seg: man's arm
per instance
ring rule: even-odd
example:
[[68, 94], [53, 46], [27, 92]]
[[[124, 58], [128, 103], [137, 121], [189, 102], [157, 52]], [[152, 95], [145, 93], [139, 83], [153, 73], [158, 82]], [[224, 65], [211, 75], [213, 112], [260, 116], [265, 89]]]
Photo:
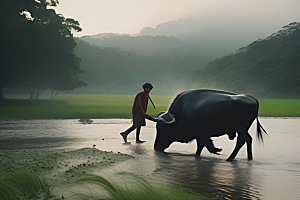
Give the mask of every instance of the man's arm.
[[142, 98], [140, 94], [138, 97], [138, 105], [140, 109], [143, 116], [148, 119], [152, 121], [157, 122], [157, 119], [152, 117], [153, 116], [148, 115], [144, 110], [142, 106], [141, 99]]

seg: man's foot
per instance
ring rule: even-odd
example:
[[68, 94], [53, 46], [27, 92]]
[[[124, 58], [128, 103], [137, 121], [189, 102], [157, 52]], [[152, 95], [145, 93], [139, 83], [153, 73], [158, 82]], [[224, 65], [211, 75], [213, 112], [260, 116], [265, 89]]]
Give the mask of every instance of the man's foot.
[[136, 143], [144, 143], [146, 141], [136, 140]]
[[123, 138], [125, 143], [127, 143], [127, 134], [125, 132], [121, 132], [120, 134]]

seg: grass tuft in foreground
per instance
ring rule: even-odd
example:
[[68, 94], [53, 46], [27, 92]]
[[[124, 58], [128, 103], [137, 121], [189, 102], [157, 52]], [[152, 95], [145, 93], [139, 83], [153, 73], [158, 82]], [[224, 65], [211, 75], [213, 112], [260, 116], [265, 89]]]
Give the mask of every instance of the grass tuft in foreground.
[[51, 197], [50, 193], [50, 189], [48, 183], [45, 178], [41, 178], [36, 174], [32, 172], [22, 171], [15, 171], [4, 175], [0, 180], [0, 200], [8, 200], [31, 199], [47, 199]]
[[118, 184], [114, 181], [109, 181], [101, 176], [95, 175], [88, 175], [90, 176], [78, 180], [72, 183], [66, 183], [59, 186], [69, 192], [62, 194], [52, 194], [46, 179], [45, 178], [41, 178], [33, 172], [20, 171], [16, 171], [5, 175], [0, 181], [0, 200], [38, 199], [52, 199], [56, 200], [61, 199], [96, 199], [119, 200], [162, 200], [179, 200], [186, 199], [193, 200], [212, 199], [182, 188], [157, 184], [154, 188], [149, 182], [142, 178], [135, 175], [122, 175], [121, 180], [118, 176]]
[[119, 200], [179, 200], [186, 199], [193, 200], [212, 199], [185, 189], [174, 186], [168, 185], [163, 185], [160, 183], [156, 183], [154, 187], [147, 181], [144, 179], [135, 175], [123, 174], [118, 176], [114, 179], [117, 179], [118, 183], [114, 180], [109, 181], [101, 176], [93, 175], [89, 177], [81, 179], [72, 184], [73, 190], [75, 190], [79, 187], [84, 188], [80, 193], [74, 193], [74, 195], [70, 196], [73, 199], [96, 199]]

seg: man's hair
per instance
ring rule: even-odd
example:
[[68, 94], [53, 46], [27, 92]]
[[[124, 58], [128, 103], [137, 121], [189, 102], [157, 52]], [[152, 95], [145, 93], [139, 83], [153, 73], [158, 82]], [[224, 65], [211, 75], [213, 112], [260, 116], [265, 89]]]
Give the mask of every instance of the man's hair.
[[142, 89], [148, 88], [152, 89], [154, 87], [149, 83], [145, 83], [142, 87], [144, 88]]

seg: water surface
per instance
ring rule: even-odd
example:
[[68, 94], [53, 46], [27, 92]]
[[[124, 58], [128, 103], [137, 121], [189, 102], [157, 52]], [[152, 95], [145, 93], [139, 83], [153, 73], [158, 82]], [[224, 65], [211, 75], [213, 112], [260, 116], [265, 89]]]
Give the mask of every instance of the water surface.
[[130, 172], [155, 178], [161, 178], [188, 188], [203, 194], [208, 194], [221, 199], [300, 199], [300, 118], [260, 118], [261, 123], [267, 131], [270, 137], [265, 137], [264, 144], [259, 144], [255, 134], [256, 123], [254, 123], [249, 132], [253, 137], [253, 161], [248, 161], [246, 157], [246, 147], [242, 148], [234, 162], [225, 161], [235, 146], [235, 140], [231, 141], [225, 136], [213, 138], [215, 146], [223, 149], [220, 155], [211, 154], [204, 148], [200, 158], [195, 157], [196, 143], [187, 144], [173, 143], [164, 153], [155, 151], [153, 147], [156, 132], [154, 123], [147, 121], [147, 126], [142, 128], [141, 139], [147, 141], [142, 144], [135, 144], [135, 132], [129, 135], [128, 140], [132, 141], [131, 145], [124, 145], [119, 133], [131, 126], [131, 120], [125, 119], [95, 119], [92, 124], [84, 125], [75, 120], [0, 120], [0, 150], [7, 149], [32, 148], [51, 149], [70, 149], [86, 147], [91, 147], [95, 144], [97, 148], [107, 151], [121, 152], [133, 155], [136, 159], [129, 160], [106, 170], [118, 172]]

